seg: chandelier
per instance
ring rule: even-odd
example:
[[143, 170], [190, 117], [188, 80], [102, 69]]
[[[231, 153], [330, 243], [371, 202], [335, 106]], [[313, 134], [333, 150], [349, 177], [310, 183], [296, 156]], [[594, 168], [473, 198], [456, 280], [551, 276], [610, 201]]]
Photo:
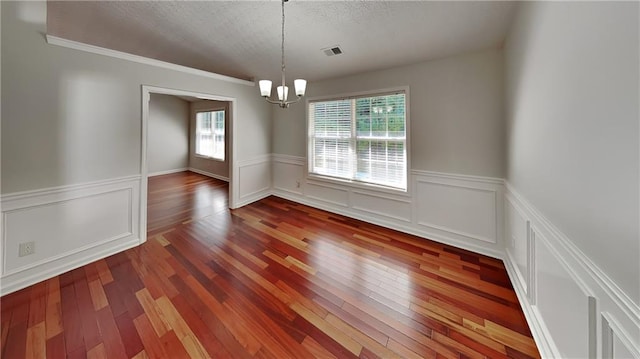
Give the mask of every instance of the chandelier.
[[264, 97], [267, 102], [278, 105], [282, 108], [286, 108], [291, 104], [299, 101], [304, 96], [306, 88], [306, 80], [302, 79], [298, 79], [294, 80], [294, 84], [296, 99], [288, 101], [288, 86], [285, 85], [285, 61], [284, 38], [285, 34], [284, 30], [285, 22], [284, 3], [289, 0], [282, 0], [282, 28], [281, 63], [281, 75], [282, 85], [277, 87], [277, 93], [278, 99], [274, 100], [270, 99], [272, 86], [272, 81], [268, 80], [260, 80], [259, 85], [261, 96]]

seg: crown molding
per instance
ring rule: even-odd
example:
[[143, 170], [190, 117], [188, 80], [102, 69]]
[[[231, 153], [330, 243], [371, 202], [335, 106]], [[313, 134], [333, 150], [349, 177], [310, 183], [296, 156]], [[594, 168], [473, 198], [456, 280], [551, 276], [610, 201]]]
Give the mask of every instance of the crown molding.
[[46, 40], [48, 44], [64, 47], [86, 52], [102, 55], [134, 62], [177, 71], [193, 75], [201, 76], [218, 80], [255, 87], [255, 82], [201, 70], [171, 63], [123, 52], [83, 43], [46, 34]]

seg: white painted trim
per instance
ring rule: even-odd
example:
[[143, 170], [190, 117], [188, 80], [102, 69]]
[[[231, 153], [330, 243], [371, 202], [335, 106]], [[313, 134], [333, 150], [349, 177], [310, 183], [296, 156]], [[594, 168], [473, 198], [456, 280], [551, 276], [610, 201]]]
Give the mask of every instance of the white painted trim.
[[[306, 182], [312, 179], [334, 183], [341, 185], [368, 190], [391, 193], [410, 197], [413, 189], [411, 178], [412, 155], [410, 150], [411, 146], [411, 129], [411, 115], [410, 86], [406, 85], [401, 85], [388, 88], [368, 90], [341, 94], [310, 97], [305, 100], [305, 117], [306, 155], [306, 166], [303, 174]], [[404, 189], [385, 186], [367, 182], [321, 175], [322, 174], [309, 173], [308, 168], [311, 168], [312, 156], [313, 150], [311, 146], [309, 124], [309, 104], [314, 102], [357, 98], [360, 97], [393, 94], [396, 93], [404, 93], [405, 97], [405, 131], [406, 135], [404, 139], [406, 160], [406, 188]]]
[[245, 205], [266, 197], [270, 195], [271, 195], [270, 188], [271, 187], [266, 186], [262, 188], [252, 192], [242, 195], [241, 199], [243, 204], [241, 205]]
[[295, 191], [288, 189], [280, 187], [275, 187], [273, 188], [274, 192], [282, 192], [287, 193], [298, 196], [302, 195], [302, 192], [300, 191]]
[[504, 181], [500, 178], [479, 176], [458, 174], [452, 173], [436, 172], [434, 171], [416, 170], [415, 169], [410, 171], [412, 175], [427, 177], [436, 177], [451, 180], [471, 181], [491, 184], [498, 185], [503, 185]]
[[[320, 183], [326, 183], [325, 187], [331, 185], [337, 188], [348, 188], [355, 190], [368, 191], [372, 193], [376, 192], [381, 194], [385, 193], [391, 195], [398, 196], [402, 196], [406, 198], [410, 198], [411, 194], [407, 188], [407, 190], [399, 189], [395, 189], [391, 187], [387, 187], [377, 184], [339, 178], [309, 173], [305, 171], [303, 175], [306, 179], [307, 183], [319, 184]], [[409, 177], [407, 184], [408, 189], [411, 182]]]
[[[618, 321], [608, 312], [601, 313], [601, 317], [603, 328], [603, 334], [602, 357], [614, 359], [613, 344], [613, 336], [616, 335], [629, 351], [633, 354], [635, 359], [640, 359], [640, 347], [634, 344], [629, 335], [622, 327]], [[606, 341], [604, 336], [610, 336]]]
[[242, 181], [241, 170], [251, 167], [261, 165], [266, 166], [269, 172], [269, 177], [267, 183], [263, 183], [262, 187], [256, 190], [246, 193], [240, 193], [240, 186], [238, 186], [238, 200], [235, 207], [231, 207], [231, 209], [241, 207], [264, 198], [272, 194], [272, 182], [271, 178], [272, 164], [272, 154], [264, 154], [248, 159], [238, 161], [237, 168], [237, 178]]
[[304, 166], [306, 162], [306, 158], [297, 156], [278, 154], [273, 154], [271, 155], [272, 161], [282, 163]]
[[272, 195], [272, 194], [269, 188], [264, 188], [266, 189], [259, 190], [242, 196], [236, 208], [238, 208], [263, 199]]
[[230, 122], [231, 136], [227, 137], [229, 149], [229, 155], [227, 160], [230, 165], [229, 192], [229, 208], [235, 208], [240, 207], [235, 203], [239, 201], [239, 186], [237, 182], [239, 178], [239, 165], [235, 159], [236, 148], [237, 144], [234, 138], [236, 135], [236, 118], [238, 114], [237, 103], [236, 98], [212, 94], [208, 94], [183, 90], [166, 88], [146, 85], [141, 85], [142, 97], [142, 116], [141, 120], [142, 124], [141, 159], [140, 158], [142, 179], [141, 186], [141, 207], [140, 205], [141, 235], [146, 241], [147, 195], [148, 178], [147, 157], [147, 144], [150, 94], [152, 93], [169, 95], [198, 97], [204, 99], [229, 102], [228, 112], [229, 111], [228, 121]]
[[[355, 190], [351, 190], [351, 194], [354, 194], [366, 196], [392, 201], [410, 205], [413, 202], [405, 196], [399, 197], [388, 195], [375, 191], [371, 191], [361, 190], [353, 189]], [[354, 209], [364, 210], [376, 214], [388, 216], [387, 215], [373, 211], [369, 209], [364, 208], [360, 208], [353, 206]], [[403, 218], [398, 217], [397, 219], [400, 219], [404, 221], [410, 222], [410, 220]], [[397, 217], [389, 216], [389, 217], [393, 218]]]
[[151, 173], [148, 174], [148, 177], [152, 177], [170, 174], [188, 171], [189, 169], [185, 167], [185, 168], [172, 169], [172, 170], [159, 171]]
[[[525, 244], [527, 252], [527, 273], [522, 273], [518, 270], [516, 270], [518, 280], [522, 283], [529, 299], [532, 300], [532, 296], [531, 283], [533, 279], [532, 274], [532, 268], [535, 259], [533, 256], [535, 252], [532, 249], [532, 241], [531, 224], [524, 211], [517, 204], [507, 192], [504, 196], [504, 201], [515, 210], [525, 223], [526, 227], [526, 242]], [[511, 239], [506, 238], [507, 226], [506, 215], [504, 214], [505, 219], [504, 223], [505, 227], [504, 231], [505, 241], [505, 259], [509, 260], [516, 264], [515, 256], [511, 252], [507, 246], [507, 242], [511, 242]], [[505, 213], [506, 213], [506, 205], [505, 207]], [[535, 304], [533, 301], [531, 304]]]
[[[472, 191], [493, 193], [495, 223], [494, 224], [496, 238], [493, 239], [482, 236], [480, 236], [446, 227], [422, 221], [417, 221], [416, 223], [423, 226], [452, 233], [458, 235], [466, 237], [471, 239], [483, 241], [488, 243], [497, 244], [498, 242], [500, 228], [498, 225], [499, 221], [498, 204], [498, 190], [494, 189], [489, 189], [474, 187], [467, 185], [454, 184], [449, 181], [454, 180], [461, 180], [462, 177], [457, 175], [447, 175], [445, 176], [439, 175], [440, 181], [433, 181], [416, 178], [416, 183], [434, 184], [447, 187], [468, 189]], [[495, 184], [492, 182], [487, 182], [481, 181], [484, 183]]]
[[542, 358], [561, 358], [561, 356], [553, 343], [548, 341], [551, 337], [551, 335], [541, 319], [539, 313], [531, 303], [528, 298], [525, 290], [518, 281], [515, 281], [517, 271], [514, 265], [514, 263], [507, 259], [503, 260], [508, 274], [510, 278], [521, 308], [524, 314], [534, 339]]
[[266, 163], [271, 164], [271, 160], [272, 158], [271, 154], [265, 154], [267, 155], [262, 155], [254, 157], [249, 159], [238, 161], [238, 166], [241, 167], [246, 167]]
[[[411, 219], [393, 215], [379, 211], [373, 210], [368, 208], [352, 205], [351, 208], [364, 212], [379, 216], [388, 218], [390, 219], [408, 223], [411, 223]], [[365, 194], [363, 195], [367, 195], [369, 194]], [[356, 192], [351, 192], [354, 193]]]
[[129, 61], [177, 71], [185, 73], [243, 85], [255, 87], [255, 82], [232, 77], [180, 65], [123, 52], [101, 47], [80, 42], [66, 39], [47, 34], [46, 37], [47, 44], [55, 45], [85, 52], [97, 54]]
[[336, 185], [332, 185], [308, 181], [307, 183], [314, 186], [332, 189], [345, 192], [347, 196], [347, 203], [342, 203], [315, 196], [307, 194], [305, 194], [306, 197], [314, 200], [323, 202], [325, 203], [347, 208], [350, 206], [350, 201], [348, 195], [349, 191]]
[[40, 197], [52, 195], [65, 194], [69, 193], [71, 191], [77, 191], [115, 184], [139, 180], [141, 179], [141, 175], [132, 175], [134, 176], [129, 176], [83, 183], [71, 185], [67, 185], [40, 189], [3, 194], [0, 198], [3, 206], [9, 205], [9, 208], [3, 207], [4, 210], [11, 210], [15, 208], [11, 203], [15, 201], [21, 201], [33, 197]]
[[[577, 261], [589, 276], [607, 292], [620, 308], [624, 310], [634, 322], [636, 326], [640, 327], [640, 306], [635, 303], [629, 298], [627, 294], [620, 289], [615, 282], [611, 279], [565, 235], [547, 219], [534, 207], [517, 192], [509, 183], [505, 181], [505, 186], [509, 194], [513, 196], [526, 211], [532, 214], [533, 218], [540, 226], [556, 239], [562, 250], [571, 254], [573, 260]], [[554, 242], [553, 246], [557, 254], [558, 250]], [[571, 268], [574, 275], [576, 268]], [[582, 279], [580, 285], [585, 286]], [[563, 259], [565, 257], [560, 255]]]
[[444, 226], [437, 225], [430, 223], [422, 221], [418, 221], [417, 224], [426, 227], [446, 232], [471, 239], [473, 240], [477, 240], [493, 244], [496, 244], [496, 241], [486, 237], [474, 235], [463, 231], [460, 231]]
[[[567, 260], [562, 254], [558, 248], [551, 240], [541, 233], [537, 226], [531, 224], [531, 229], [533, 233], [536, 242], [540, 242], [544, 244], [547, 249], [552, 255], [554, 258], [563, 268], [580, 289], [586, 297], [593, 296], [593, 292]], [[533, 253], [534, 264], [535, 262], [535, 250]]]
[[527, 219], [527, 236], [528, 242], [527, 246], [528, 254], [527, 258], [529, 267], [529, 271], [528, 284], [527, 292], [529, 297], [530, 305], [537, 305], [536, 280], [536, 271], [537, 267], [536, 260], [536, 234], [531, 225], [531, 221]]
[[187, 170], [191, 172], [197, 173], [206, 176], [220, 180], [227, 182], [229, 182], [229, 178], [209, 172], [195, 168], [191, 167], [190, 166]]
[[[130, 222], [130, 231], [123, 233], [111, 238], [109, 238], [97, 243], [91, 243], [85, 246], [48, 258], [17, 268], [10, 270], [5, 269], [3, 275], [8, 276], [14, 275], [38, 267], [47, 265], [50, 263], [60, 260], [64, 260], [69, 257], [80, 253], [89, 251], [96, 247], [106, 245], [110, 243], [124, 239], [134, 234], [132, 231], [133, 229]], [[7, 223], [5, 217], [8, 211], [3, 214], [3, 222]]]

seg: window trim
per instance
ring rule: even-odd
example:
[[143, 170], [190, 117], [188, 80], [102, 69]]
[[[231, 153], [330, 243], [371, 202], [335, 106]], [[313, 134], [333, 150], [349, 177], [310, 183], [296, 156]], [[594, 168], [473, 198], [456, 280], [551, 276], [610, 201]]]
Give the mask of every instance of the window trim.
[[[388, 88], [332, 95], [308, 97], [305, 102], [305, 139], [307, 148], [306, 153], [307, 159], [304, 171], [305, 181], [311, 183], [317, 183], [324, 186], [331, 184], [351, 187], [353, 188], [403, 196], [410, 196], [412, 192], [411, 167], [411, 147], [410, 140], [411, 136], [410, 115], [410, 89], [408, 85]], [[404, 92], [405, 96], [405, 128], [406, 134], [405, 138], [406, 156], [406, 189], [397, 188], [373, 183], [311, 173], [309, 168], [312, 168], [312, 141], [310, 141], [309, 114], [309, 103], [314, 102], [350, 99], [366, 97], [382, 96], [397, 93]], [[351, 126], [356, 126], [353, 122]]]
[[[193, 146], [194, 152], [194, 157], [210, 160], [221, 162], [226, 162], [227, 154], [227, 111], [226, 107], [213, 107], [210, 109], [200, 109], [193, 111], [194, 127], [194, 142]], [[213, 157], [200, 154], [197, 153], [198, 145], [197, 147], [198, 135], [198, 114], [208, 112], [220, 112], [220, 111], [224, 112], [224, 155], [223, 153], [224, 158]]]

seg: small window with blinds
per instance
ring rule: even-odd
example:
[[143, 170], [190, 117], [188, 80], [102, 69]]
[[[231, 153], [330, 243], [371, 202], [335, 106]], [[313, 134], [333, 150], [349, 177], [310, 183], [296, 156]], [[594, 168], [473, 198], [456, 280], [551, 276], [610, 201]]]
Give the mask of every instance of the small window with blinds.
[[215, 111], [198, 112], [196, 115], [196, 155], [223, 161], [225, 160], [225, 110], [219, 110]]
[[378, 185], [403, 190], [407, 190], [406, 107], [405, 92], [392, 93], [332, 100], [310, 101], [308, 110], [309, 124], [309, 174]]

